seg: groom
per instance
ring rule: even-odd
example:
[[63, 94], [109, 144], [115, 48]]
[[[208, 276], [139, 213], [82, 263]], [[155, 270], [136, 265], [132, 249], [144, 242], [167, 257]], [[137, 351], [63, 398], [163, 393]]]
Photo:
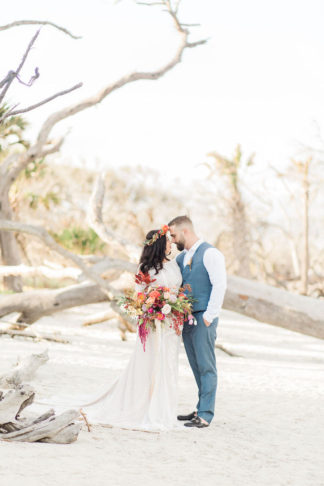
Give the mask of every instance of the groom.
[[183, 332], [183, 340], [189, 362], [193, 372], [198, 388], [198, 399], [197, 410], [187, 415], [178, 415], [178, 420], [187, 421], [184, 426], [202, 428], [208, 426], [214, 417], [215, 399], [217, 384], [217, 374], [215, 352], [216, 328], [218, 323], [218, 319], [226, 288], [226, 274], [224, 257], [220, 251], [197, 237], [191, 219], [186, 216], [178, 216], [168, 223], [173, 242], [181, 252], [176, 259], [181, 271], [183, 279], [183, 285], [189, 284], [192, 290], [191, 294], [195, 300], [193, 304], [193, 313], [198, 325], [191, 325], [187, 322], [184, 323]]

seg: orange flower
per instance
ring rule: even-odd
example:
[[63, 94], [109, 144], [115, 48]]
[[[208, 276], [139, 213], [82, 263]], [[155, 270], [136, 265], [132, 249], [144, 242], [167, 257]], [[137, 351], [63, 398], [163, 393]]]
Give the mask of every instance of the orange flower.
[[140, 292], [139, 292], [137, 296], [138, 300], [143, 301], [144, 301], [146, 297], [144, 293]]
[[154, 299], [158, 298], [159, 296], [160, 298], [160, 292], [159, 292], [155, 290], [155, 291], [150, 292], [149, 295], [151, 297]]
[[168, 225], [163, 225], [162, 229], [163, 233], [161, 234], [165, 234], [169, 229]]
[[187, 296], [183, 293], [179, 293], [179, 298], [183, 298]]

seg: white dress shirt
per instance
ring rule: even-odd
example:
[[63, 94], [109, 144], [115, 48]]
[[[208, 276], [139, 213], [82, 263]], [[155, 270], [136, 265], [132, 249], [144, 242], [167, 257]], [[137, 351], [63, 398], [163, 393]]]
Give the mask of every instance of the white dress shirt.
[[[218, 317], [223, 303], [227, 283], [226, 276], [225, 260], [223, 254], [218, 249], [213, 247], [214, 248], [209, 248], [204, 252], [203, 263], [208, 273], [212, 288], [210, 297], [207, 308], [203, 316], [206, 321], [211, 322], [217, 317]], [[200, 239], [188, 250], [184, 250], [185, 254], [183, 264], [185, 266], [191, 261], [197, 248], [204, 242]]]

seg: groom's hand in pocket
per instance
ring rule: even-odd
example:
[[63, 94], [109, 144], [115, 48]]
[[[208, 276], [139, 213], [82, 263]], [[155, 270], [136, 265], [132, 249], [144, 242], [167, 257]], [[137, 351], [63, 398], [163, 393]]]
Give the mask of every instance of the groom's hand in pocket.
[[207, 327], [209, 327], [211, 323], [209, 322], [205, 319], [203, 319], [206, 326]]

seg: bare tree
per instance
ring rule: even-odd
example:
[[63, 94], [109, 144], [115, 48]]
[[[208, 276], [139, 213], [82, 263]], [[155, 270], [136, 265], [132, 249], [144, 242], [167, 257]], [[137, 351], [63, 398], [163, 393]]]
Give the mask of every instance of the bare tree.
[[[196, 47], [205, 43], [205, 39], [193, 42], [189, 40], [190, 32], [187, 26], [181, 23], [178, 17], [179, 2], [175, 2], [175, 6], [168, 0], [164, 0], [156, 3], [165, 8], [171, 19], [179, 35], [179, 44], [174, 56], [158, 70], [149, 72], [134, 72], [123, 77], [91, 96], [52, 114], [47, 118], [41, 127], [35, 142], [23, 153], [13, 153], [7, 156], [0, 166], [0, 219], [12, 220], [13, 216], [10, 203], [9, 192], [11, 185], [17, 178], [22, 170], [31, 162], [59, 150], [63, 142], [63, 138], [53, 142], [49, 138], [53, 127], [62, 120], [73, 115], [98, 104], [115, 91], [130, 83], [141, 80], [156, 80], [163, 76], [181, 62], [183, 53], [187, 49]], [[20, 261], [19, 250], [15, 237], [11, 232], [0, 232], [0, 243], [3, 261], [7, 265], [18, 265]], [[30, 50], [38, 35], [37, 31], [30, 43], [17, 70], [8, 74], [1, 84], [3, 88], [0, 94], [0, 99], [4, 98], [11, 84], [19, 75]], [[15, 291], [22, 291], [22, 285], [19, 277], [8, 277], [7, 285]], [[35, 105], [22, 110], [25, 112], [51, 100], [53, 96]], [[70, 89], [75, 89], [81, 85], [77, 85]], [[57, 95], [65, 94], [68, 90]], [[23, 21], [19, 21], [21, 26]]]

